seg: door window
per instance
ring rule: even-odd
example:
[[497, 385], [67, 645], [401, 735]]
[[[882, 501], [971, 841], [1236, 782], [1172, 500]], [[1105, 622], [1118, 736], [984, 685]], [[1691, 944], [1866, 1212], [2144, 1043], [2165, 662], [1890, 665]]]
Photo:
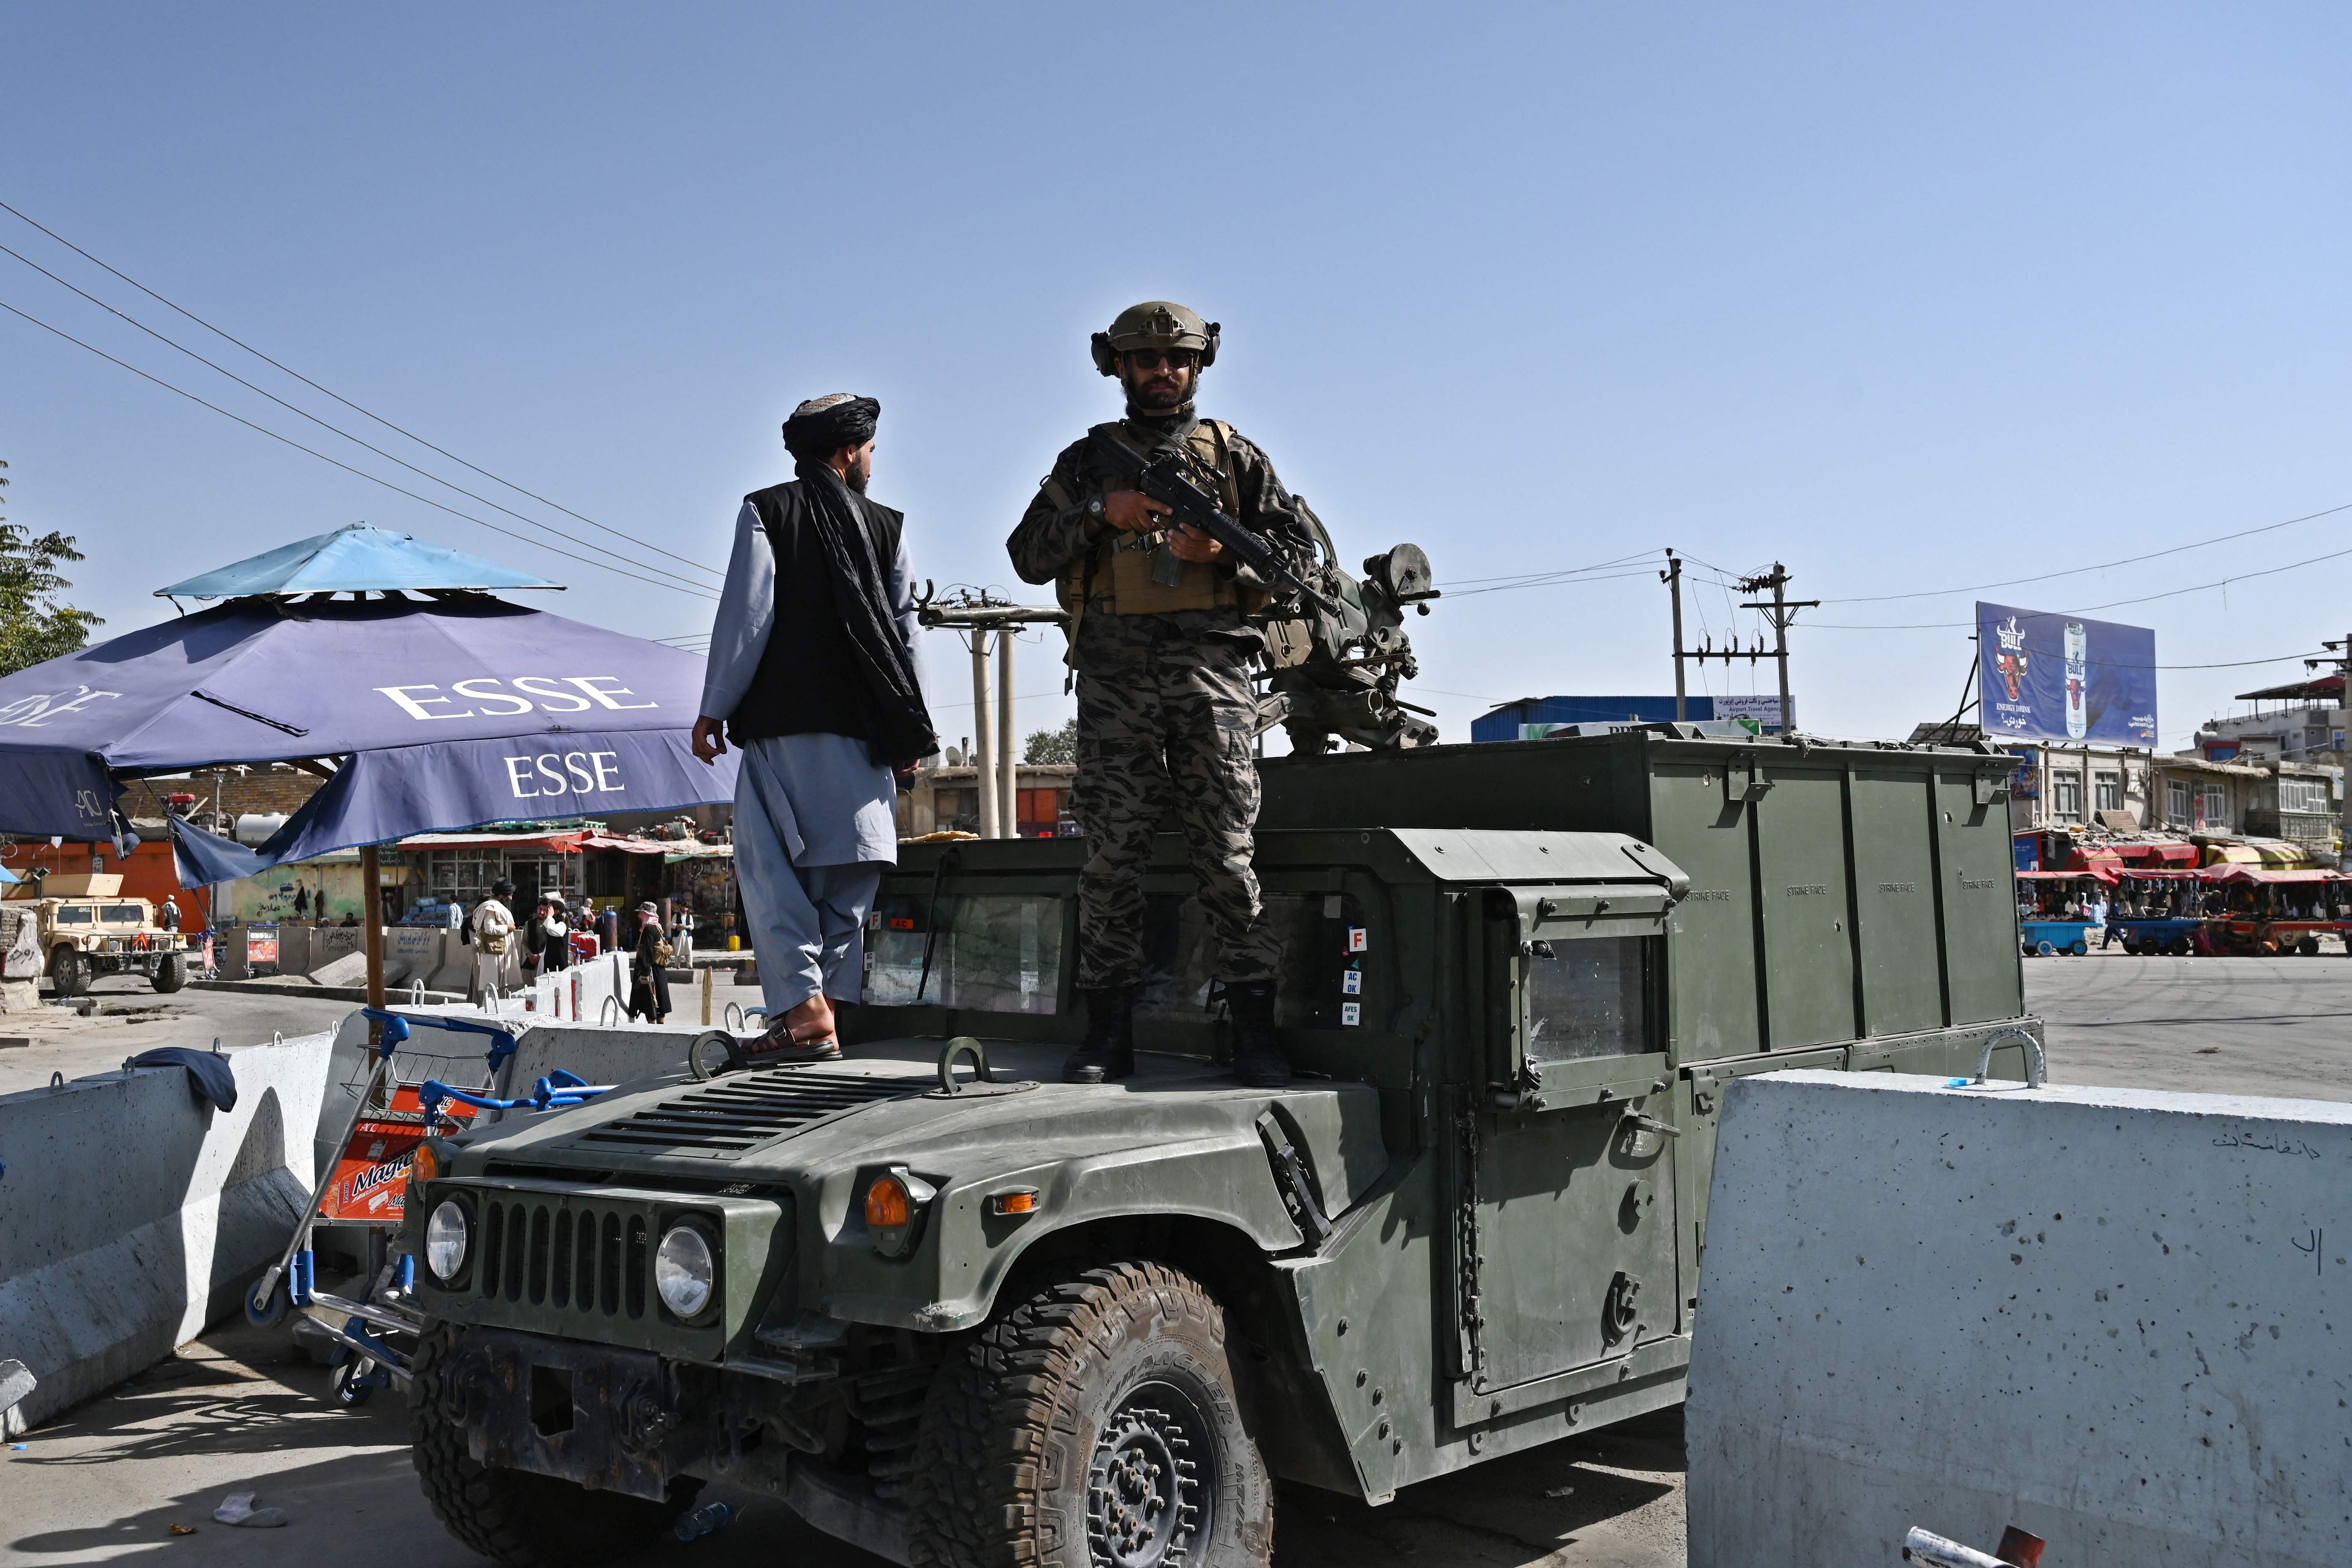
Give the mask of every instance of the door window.
[[1529, 1062], [1555, 1062], [1643, 1054], [1651, 1049], [1645, 967], [1652, 939], [1619, 936], [1532, 944], [1535, 952], [1522, 961], [1525, 994], [1525, 1054]]

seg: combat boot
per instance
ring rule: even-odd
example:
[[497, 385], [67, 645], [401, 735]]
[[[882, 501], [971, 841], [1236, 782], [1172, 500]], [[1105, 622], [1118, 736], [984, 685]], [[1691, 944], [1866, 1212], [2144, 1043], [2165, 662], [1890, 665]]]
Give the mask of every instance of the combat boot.
[[1087, 1008], [1087, 1030], [1079, 1047], [1066, 1058], [1062, 1070], [1062, 1080], [1070, 1083], [1101, 1082], [1129, 1078], [1135, 1072], [1133, 1016], [1141, 988], [1138, 985], [1079, 989]]
[[1269, 1089], [1286, 1087], [1292, 1079], [1292, 1069], [1275, 1039], [1276, 984], [1271, 981], [1229, 984], [1224, 987], [1235, 1029], [1234, 1075], [1246, 1086]]

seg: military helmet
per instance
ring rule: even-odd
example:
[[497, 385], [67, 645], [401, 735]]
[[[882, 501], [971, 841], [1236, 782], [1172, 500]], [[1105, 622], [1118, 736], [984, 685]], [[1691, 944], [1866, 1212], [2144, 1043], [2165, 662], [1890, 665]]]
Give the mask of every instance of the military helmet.
[[1114, 355], [1138, 348], [1197, 349], [1203, 370], [1214, 363], [1220, 340], [1220, 323], [1204, 321], [1197, 312], [1180, 303], [1154, 300], [1136, 304], [1120, 312], [1108, 331], [1092, 334], [1092, 357], [1101, 375], [1117, 375]]

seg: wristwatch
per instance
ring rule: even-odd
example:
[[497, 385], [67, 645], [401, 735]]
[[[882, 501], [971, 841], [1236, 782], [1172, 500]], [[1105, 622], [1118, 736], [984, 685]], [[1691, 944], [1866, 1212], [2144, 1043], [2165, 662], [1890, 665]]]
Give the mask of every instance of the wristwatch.
[[1086, 504], [1085, 510], [1087, 516], [1097, 521], [1106, 521], [1106, 510], [1104, 498], [1098, 494], [1090, 499]]

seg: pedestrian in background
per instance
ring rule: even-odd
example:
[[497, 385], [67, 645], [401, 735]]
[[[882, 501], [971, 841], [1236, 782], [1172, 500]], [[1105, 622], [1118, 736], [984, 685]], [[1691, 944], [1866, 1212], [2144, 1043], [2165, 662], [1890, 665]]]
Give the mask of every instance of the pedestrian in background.
[[493, 885], [490, 897], [478, 902], [467, 925], [476, 955], [472, 1000], [482, 1001], [513, 987], [519, 971], [515, 951], [518, 923], [507, 901], [514, 896], [513, 884], [501, 880]]
[[643, 1017], [655, 1025], [665, 1023], [671, 1009], [666, 970], [673, 956], [655, 904], [649, 901], [641, 904], [635, 912], [636, 931], [633, 944], [632, 985], [627, 1012], [632, 1018]]
[[563, 905], [560, 899], [541, 899], [533, 929], [533, 945], [541, 975], [560, 972], [570, 963], [570, 925], [564, 916]]
[[183, 915], [174, 897], [167, 893], [159, 914], [159, 923], [163, 931], [175, 932], [181, 929]]

